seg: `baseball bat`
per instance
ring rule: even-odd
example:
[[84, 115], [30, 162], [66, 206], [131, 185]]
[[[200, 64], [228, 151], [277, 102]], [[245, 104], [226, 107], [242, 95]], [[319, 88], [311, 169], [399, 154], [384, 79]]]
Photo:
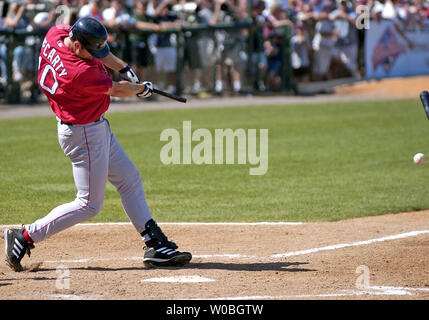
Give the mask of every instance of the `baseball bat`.
[[429, 120], [429, 92], [427, 91], [424, 91], [420, 92], [420, 98], [424, 109], [427, 117]]
[[153, 93], [156, 93], [163, 96], [180, 102], [185, 103], [187, 102], [187, 99], [183, 97], [170, 93], [154, 88], [152, 90]]

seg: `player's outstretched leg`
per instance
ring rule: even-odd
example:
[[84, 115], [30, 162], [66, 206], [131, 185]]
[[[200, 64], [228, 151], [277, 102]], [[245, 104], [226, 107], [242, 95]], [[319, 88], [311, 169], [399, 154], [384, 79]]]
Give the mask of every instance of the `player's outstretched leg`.
[[24, 229], [8, 229], [3, 231], [3, 236], [5, 247], [5, 260], [8, 266], [15, 271], [19, 272], [23, 270], [21, 263], [22, 259], [26, 253], [30, 256], [30, 249], [34, 249], [34, 244], [26, 240], [23, 234]]
[[147, 267], [155, 267], [160, 266], [169, 267], [178, 267], [186, 265], [192, 258], [192, 253], [176, 251], [178, 247], [173, 241], [169, 241], [155, 221], [152, 219], [145, 224], [145, 231], [140, 234], [144, 237], [149, 235], [150, 240], [146, 242], [146, 249], [143, 261]]

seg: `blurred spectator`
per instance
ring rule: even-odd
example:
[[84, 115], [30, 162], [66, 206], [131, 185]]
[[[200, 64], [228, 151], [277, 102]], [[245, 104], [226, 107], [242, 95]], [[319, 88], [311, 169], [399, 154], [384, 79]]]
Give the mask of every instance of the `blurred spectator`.
[[397, 16], [394, 1], [390, 0], [385, 0], [384, 3], [382, 14], [382, 18], [385, 19], [395, 19]]
[[429, 18], [429, 5], [427, 1], [420, 1], [420, 4], [422, 8], [422, 11], [421, 11], [423, 18]]
[[[176, 35], [171, 33], [159, 33], [151, 36], [149, 40], [151, 51], [155, 59], [155, 65], [157, 73], [167, 73], [167, 90], [170, 92], [176, 92], [176, 74], [177, 62]], [[161, 31], [167, 28], [180, 26], [180, 21], [177, 15], [173, 10], [173, 5], [178, 3], [174, 0], [162, 0], [155, 9], [155, 18], [160, 27]], [[164, 86], [164, 79], [160, 79], [158, 84], [162, 89]]]
[[75, 0], [74, 2], [74, 6], [78, 6], [76, 7], [81, 8], [89, 3], [92, 0]]
[[415, 1], [414, 6], [410, 6], [409, 9], [409, 15], [411, 16], [410, 21], [411, 19], [410, 23], [414, 22], [418, 24], [421, 29], [423, 29], [425, 24], [424, 25], [424, 21], [427, 17], [428, 19], [427, 12], [427, 7], [424, 6], [428, 4], [426, 3], [422, 0], [417, 0], [419, 1]]
[[274, 3], [273, 3], [270, 9], [270, 13], [267, 18], [267, 20], [270, 25], [272, 29], [274, 29], [286, 26], [293, 27], [293, 24], [291, 20], [287, 17], [286, 12], [286, 11], [282, 9], [282, 5], [280, 2], [276, 2]]
[[[4, 86], [7, 82], [7, 78], [6, 59], [6, 50], [8, 48], [4, 44], [6, 40], [6, 36], [2, 35], [0, 35], [0, 43], [2, 43], [2, 45], [0, 45], [0, 85]], [[7, 8], [3, 5], [1, 8], [2, 10], [0, 13], [0, 31], [4, 29], [5, 27], [3, 23], [3, 14], [6, 15], [7, 11], [6, 13]]]
[[373, 21], [377, 23], [381, 21], [382, 20], [383, 4], [377, 1], [374, 1], [371, 6], [371, 14], [370, 12], [371, 21]]
[[[135, 71], [139, 79], [146, 77], [145, 70], [149, 70], [149, 68], [153, 66], [153, 56], [150, 50], [148, 41], [149, 35], [140, 33], [131, 33], [129, 37], [131, 54], [131, 62], [133, 70]], [[155, 23], [153, 17], [147, 14], [148, 8], [149, 0], [142, 0], [138, 1], [135, 1], [132, 17], [135, 21], [135, 29], [159, 31], [159, 25]], [[148, 71], [148, 74], [153, 73]]]
[[104, 1], [102, 0], [90, 0], [89, 3], [81, 7], [78, 14], [78, 18], [87, 17], [91, 17], [96, 19], [103, 23], [104, 22], [103, 13], [103, 7]]
[[311, 70], [310, 69], [310, 61], [311, 41], [305, 28], [305, 25], [301, 22], [299, 22], [296, 27], [296, 33], [291, 39], [291, 63], [293, 70], [293, 74], [295, 82], [308, 82], [310, 79]]
[[265, 1], [261, 0], [253, 0], [252, 2], [251, 17], [253, 25], [253, 31], [252, 48], [253, 52], [252, 59], [252, 81], [253, 89], [262, 92], [266, 90], [265, 80], [266, 76], [267, 68], [267, 58], [264, 52], [263, 37], [263, 31], [266, 24], [267, 18], [264, 13], [266, 8]]
[[59, 6], [64, 6], [68, 8], [69, 9], [63, 12], [62, 11], [62, 15], [60, 19], [60, 23], [65, 24], [71, 25], [75, 23], [79, 17], [79, 12], [81, 8], [82, 7], [88, 4], [89, 0], [53, 0], [54, 3], [56, 8], [62, 8]]
[[135, 23], [135, 21], [130, 15], [127, 11], [124, 5], [126, 1], [122, 0], [113, 0], [108, 8], [104, 9], [102, 12], [102, 16], [103, 22], [106, 27], [120, 31], [122, 27], [124, 29], [132, 27]]
[[290, 8], [289, 3], [290, 0], [264, 0], [267, 8], [269, 10], [265, 13], [268, 14], [270, 9], [274, 3], [279, 3], [282, 10], [286, 11], [287, 10]]
[[[186, 31], [184, 34], [185, 43], [184, 41], [184, 54], [183, 58], [184, 68], [186, 65], [190, 69], [192, 78], [192, 85], [190, 91], [192, 94], [196, 94], [200, 92], [201, 88], [201, 81], [203, 64], [202, 63], [202, 58], [199, 45], [200, 33], [198, 32]], [[192, 2], [194, 3], [182, 4], [180, 7], [180, 12], [184, 17], [184, 26], [195, 26], [199, 25], [204, 21], [204, 17], [199, 15], [200, 8], [196, 2]]]
[[286, 12], [283, 8], [282, 3], [277, 1], [271, 5], [266, 21], [264, 32], [264, 51], [267, 58], [267, 79], [266, 84], [268, 89], [273, 90], [281, 90], [283, 63], [284, 49], [286, 37], [285, 38], [286, 27], [288, 27], [292, 30], [294, 26], [293, 22], [288, 18]]
[[325, 4], [322, 8], [321, 13], [314, 16], [316, 20], [315, 33], [312, 42], [312, 47], [314, 51], [313, 58], [313, 80], [318, 81], [330, 79], [329, 71], [333, 54], [334, 40], [336, 33], [334, 23], [329, 18], [329, 14], [331, 11], [331, 6]]
[[294, 22], [298, 23], [301, 22], [305, 24], [314, 17], [315, 13], [320, 13], [314, 11], [312, 6], [308, 3], [303, 2], [300, 12], [299, 10], [296, 15], [296, 21]]
[[395, 8], [396, 16], [396, 22], [400, 24], [406, 28], [415, 28], [417, 27], [424, 28], [425, 11], [422, 0], [417, 0], [413, 1], [409, 0], [398, 0], [393, 3]]
[[[28, 36], [25, 40], [25, 60], [24, 65], [27, 64], [26, 74], [24, 74], [24, 79], [28, 81], [22, 81], [21, 92], [23, 97], [30, 98], [35, 102], [40, 92], [39, 86], [37, 84], [37, 72], [39, 51], [42, 45], [43, 37], [37, 36]], [[26, 28], [27, 31], [48, 30], [53, 25], [54, 25], [60, 13], [56, 13], [56, 7], [52, 6], [43, 8], [47, 11], [39, 11], [36, 6], [38, 1], [27, 1], [26, 14], [29, 24]]]
[[105, 8], [102, 12], [103, 23], [109, 30], [109, 35], [108, 40], [110, 48], [113, 54], [119, 57], [125, 61], [129, 61], [131, 57], [130, 58], [129, 41], [127, 37], [126, 39], [127, 34], [121, 31], [132, 27], [135, 25], [135, 21], [125, 9], [124, 5], [125, 1], [123, 0], [112, 0], [109, 7]]
[[[214, 77], [213, 74], [213, 70], [217, 60], [215, 48], [215, 40], [213, 36], [213, 32], [209, 31], [198, 32], [198, 45], [203, 71], [200, 80], [202, 87], [200, 93], [214, 87], [213, 82]], [[212, 19], [214, 12], [214, 3], [210, 0], [196, 0], [197, 8], [196, 10], [199, 18], [200, 24], [207, 27]]]
[[[303, 27], [306, 32], [308, 37], [311, 39], [314, 37], [315, 31], [315, 26], [316, 22], [315, 17], [318, 14], [314, 12], [312, 6], [308, 3], [304, 3], [302, 6], [302, 11], [298, 12], [296, 16], [296, 20], [295, 23], [298, 24], [302, 23]], [[310, 51], [310, 62], [312, 59], [312, 54]]]
[[309, 0], [309, 3], [312, 9], [315, 14], [320, 14], [322, 12], [323, 2], [325, 1], [321, 0]]
[[340, 0], [338, 8], [330, 13], [329, 17], [334, 23], [336, 34], [335, 49], [333, 55], [342, 62], [350, 73], [353, 78], [358, 76], [357, 58], [358, 48], [358, 37], [355, 25], [357, 14], [351, 3], [346, 0]]
[[[5, 60], [2, 54], [1, 49], [2, 47], [6, 42], [7, 37], [4, 35], [0, 35], [0, 44], [1, 42], [0, 49], [0, 84], [6, 81], [6, 79], [4, 76], [6, 71], [5, 70]], [[6, 28], [4, 24], [4, 18], [6, 17], [8, 10], [8, 3], [4, 2], [3, 2], [0, 7], [0, 31], [5, 29]]]
[[[241, 61], [240, 52], [242, 52], [243, 38], [240, 30], [235, 30], [221, 31], [219, 30], [215, 32], [218, 60], [215, 72], [216, 72], [215, 91], [218, 94], [222, 94], [225, 88], [228, 84], [232, 84], [232, 91], [235, 93], [239, 93], [241, 89], [241, 79], [239, 69]], [[242, 19], [247, 14], [238, 8], [233, 0], [215, 0], [215, 6], [213, 15], [210, 24], [214, 25], [218, 23], [233, 23]]]
[[281, 86], [281, 74], [280, 74], [282, 66], [282, 43], [279, 41], [279, 37], [274, 33], [270, 33], [264, 42], [264, 52], [267, 58], [267, 78], [266, 83], [268, 88], [274, 90], [279, 90]]
[[[1, 73], [0, 82], [4, 84], [8, 82], [7, 58], [8, 50], [12, 50], [12, 67], [11, 71], [12, 79], [21, 85], [21, 93], [28, 96], [33, 95], [32, 89], [34, 86], [37, 63], [37, 53], [41, 41], [40, 37], [33, 36], [29, 36], [25, 38], [16, 38], [13, 43], [6, 43], [4, 40], [0, 46], [0, 62]], [[11, 28], [16, 30], [31, 31], [38, 29], [43, 29], [48, 27], [54, 23], [56, 15], [54, 6], [49, 11], [43, 12], [36, 11], [37, 1], [27, 0], [23, 4], [13, 3], [9, 3], [8, 11], [2, 22], [3, 28]], [[43, 3], [40, 8], [44, 8]]]
[[[13, 80], [18, 82], [23, 80], [24, 74], [32, 70], [31, 60], [27, 59], [25, 49], [24, 42], [20, 42], [13, 51], [12, 74]], [[29, 22], [25, 14], [26, 8], [25, 4], [21, 5], [17, 3], [10, 3], [7, 14], [3, 21], [4, 27], [8, 28], [12, 28], [18, 30], [23, 30], [29, 23]], [[7, 56], [7, 46], [4, 44], [2, 44], [0, 49], [1, 55], [6, 62]], [[4, 74], [7, 76], [7, 73]]]

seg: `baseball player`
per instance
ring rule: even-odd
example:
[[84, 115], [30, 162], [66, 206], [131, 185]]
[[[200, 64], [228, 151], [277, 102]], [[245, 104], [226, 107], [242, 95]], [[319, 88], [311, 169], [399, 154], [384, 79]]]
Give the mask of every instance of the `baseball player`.
[[[153, 87], [151, 82], [140, 83], [133, 71], [127, 64], [112, 54], [107, 43], [107, 30], [97, 19], [86, 17], [78, 20], [73, 26], [61, 25], [52, 27], [44, 39], [40, 53], [38, 79], [40, 87], [45, 94], [58, 121], [58, 141], [66, 156], [71, 160], [77, 195], [75, 201], [55, 207], [48, 215], [21, 229], [8, 229], [4, 231], [6, 262], [15, 271], [23, 271], [21, 261], [26, 252], [30, 257], [30, 250], [37, 243], [65, 229], [94, 217], [102, 207], [107, 179], [115, 186], [120, 195], [124, 209], [136, 230], [140, 233], [146, 246], [143, 262], [148, 266], [182, 266], [188, 263], [192, 257], [191, 253], [177, 251], [178, 247], [174, 242], [169, 241], [152, 217], [146, 201], [141, 178], [139, 172], [131, 161], [110, 129], [109, 122], [103, 115], [110, 105], [110, 96], [121, 97], [136, 95], [143, 97], [150, 97]], [[113, 82], [104, 66], [120, 72], [122, 81]]]

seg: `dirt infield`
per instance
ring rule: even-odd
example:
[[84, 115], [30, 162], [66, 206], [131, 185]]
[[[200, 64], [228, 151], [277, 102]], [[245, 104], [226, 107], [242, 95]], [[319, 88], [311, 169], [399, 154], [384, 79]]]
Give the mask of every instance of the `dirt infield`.
[[359, 95], [361, 98], [384, 97], [392, 99], [413, 98], [417, 99], [419, 97], [419, 93], [424, 90], [429, 90], [429, 76], [414, 76], [416, 77], [397, 78], [393, 78], [378, 80], [363, 81], [350, 85], [337, 88], [334, 92], [338, 95]]
[[90, 224], [78, 225], [37, 245], [31, 258], [24, 257], [23, 264], [27, 271], [19, 273], [12, 272], [3, 262], [0, 267], [0, 299], [161, 299], [280, 299], [429, 299], [429, 211], [422, 211], [322, 223], [280, 224], [161, 224], [171, 239], [177, 241], [183, 250], [190, 250], [194, 256], [191, 264], [182, 268], [146, 269], [142, 262], [142, 244], [131, 224]]

